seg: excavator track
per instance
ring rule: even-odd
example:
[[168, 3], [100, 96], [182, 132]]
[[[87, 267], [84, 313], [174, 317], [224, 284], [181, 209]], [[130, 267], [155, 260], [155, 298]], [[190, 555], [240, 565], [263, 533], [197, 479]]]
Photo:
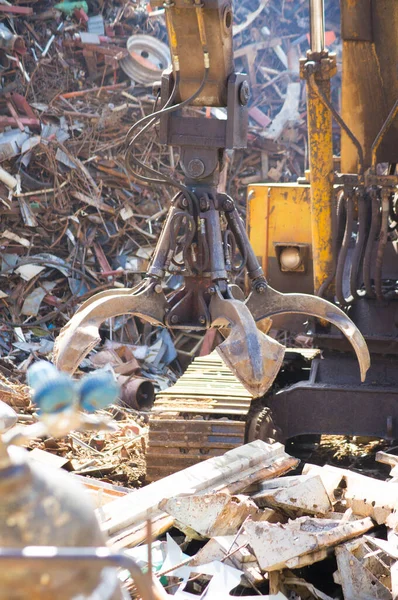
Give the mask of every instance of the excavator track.
[[246, 418], [250, 409], [252, 396], [225, 365], [217, 353], [215, 352], [207, 356], [195, 358], [182, 377], [171, 387], [159, 393], [152, 409], [149, 424], [149, 445], [147, 455], [147, 481], [154, 481], [182, 469], [214, 456], [223, 455], [226, 451], [243, 444], [245, 440]]
[[[196, 357], [183, 375], [173, 386], [158, 393], [149, 419], [149, 441], [147, 455], [147, 481], [154, 481], [211, 457], [222, 455], [227, 451], [254, 439], [277, 440], [280, 436], [279, 430], [273, 425], [271, 411], [257, 398], [254, 403], [251, 395], [223, 362], [216, 351], [206, 357]], [[286, 352], [285, 364], [295, 356], [300, 355], [305, 359], [309, 360], [317, 354], [317, 350], [294, 349]]]

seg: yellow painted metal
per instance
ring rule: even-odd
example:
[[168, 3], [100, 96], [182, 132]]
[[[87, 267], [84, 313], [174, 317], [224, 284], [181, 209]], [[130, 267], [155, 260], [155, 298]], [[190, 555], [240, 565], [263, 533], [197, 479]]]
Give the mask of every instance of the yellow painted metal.
[[[322, 284], [333, 272], [332, 229], [333, 181], [332, 115], [316, 92], [316, 89], [307, 82], [307, 104], [311, 195], [312, 245], [313, 258], [314, 290], [316, 294]], [[330, 96], [330, 79], [327, 75], [324, 79], [317, 78], [317, 84], [329, 98]]]
[[276, 258], [275, 243], [286, 243], [287, 245], [304, 244], [311, 246], [311, 210], [310, 189], [309, 185], [288, 184], [253, 184], [248, 187], [247, 220], [249, 238], [255, 253], [261, 263], [264, 273], [268, 274], [269, 259]]

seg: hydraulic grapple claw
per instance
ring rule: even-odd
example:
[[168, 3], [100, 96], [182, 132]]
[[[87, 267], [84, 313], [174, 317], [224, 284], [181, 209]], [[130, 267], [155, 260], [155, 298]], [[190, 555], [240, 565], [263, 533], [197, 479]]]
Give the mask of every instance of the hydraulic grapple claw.
[[163, 325], [166, 302], [163, 292], [156, 292], [154, 282], [148, 281], [131, 289], [115, 289], [98, 293], [85, 302], [61, 331], [54, 344], [54, 362], [59, 369], [70, 373], [74, 372], [82, 360], [94, 347], [100, 341], [99, 328], [102, 323], [110, 318], [126, 314], [134, 314], [154, 324]]
[[347, 338], [353, 347], [357, 357], [360, 369], [361, 381], [364, 381], [370, 365], [370, 357], [367, 345], [362, 335], [359, 330], [348, 316], [340, 309], [325, 299], [315, 296], [297, 293], [283, 294], [268, 286], [260, 292], [253, 291], [246, 301], [246, 305], [256, 321], [279, 314], [289, 313], [296, 314], [302, 314], [315, 317], [326, 320], [336, 326]]
[[233, 299], [225, 299], [218, 293], [213, 298], [210, 304], [210, 310], [212, 321], [212, 326], [230, 325], [230, 335], [216, 349], [226, 364], [254, 397], [262, 396], [270, 388], [282, 365], [285, 348], [275, 340], [264, 334], [258, 329], [252, 316], [243, 302]]

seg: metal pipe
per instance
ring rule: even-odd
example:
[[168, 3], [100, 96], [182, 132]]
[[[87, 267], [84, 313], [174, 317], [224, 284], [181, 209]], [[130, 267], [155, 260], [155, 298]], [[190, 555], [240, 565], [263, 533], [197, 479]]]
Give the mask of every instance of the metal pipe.
[[369, 219], [368, 216], [368, 210], [370, 206], [369, 197], [365, 195], [361, 192], [358, 196], [358, 229], [355, 247], [352, 258], [350, 278], [350, 288], [352, 297], [356, 299], [366, 294], [365, 290], [361, 290], [357, 289], [361, 286], [362, 280], [358, 282], [359, 275], [364, 253], [367, 236], [367, 228]]
[[324, 0], [310, 0], [310, 43], [311, 51], [317, 53], [323, 52], [325, 48], [325, 23]]
[[248, 275], [251, 280], [255, 279], [264, 275], [263, 269], [260, 265], [248, 238], [245, 226], [235, 205], [232, 211], [226, 211], [225, 214], [229, 228], [235, 236], [236, 242], [243, 259], [245, 260]]
[[374, 242], [379, 228], [379, 216], [380, 210], [379, 199], [378, 199], [375, 191], [371, 191], [371, 198], [372, 211], [371, 216], [371, 224], [366, 246], [363, 267], [363, 276], [366, 292], [369, 298], [375, 296], [372, 285], [371, 273], [372, 263], [372, 255]]
[[353, 226], [353, 221], [354, 205], [353, 194], [350, 194], [346, 199], [346, 217], [345, 230], [342, 244], [338, 259], [336, 273], [336, 280], [335, 287], [337, 300], [342, 307], [346, 306], [352, 302], [354, 298], [351, 296], [346, 298], [344, 294], [344, 278], [346, 262], [349, 248], [352, 236]]
[[121, 400], [129, 407], [138, 410], [149, 410], [153, 405], [155, 397], [155, 390], [152, 381], [142, 378], [133, 377], [128, 379], [122, 386], [121, 395]]
[[382, 286], [382, 270], [384, 254], [388, 236], [388, 226], [389, 208], [390, 202], [389, 197], [390, 191], [383, 189], [381, 203], [382, 210], [381, 215], [381, 223], [379, 236], [379, 240], [377, 248], [375, 268], [375, 289], [377, 300], [382, 301], [384, 297]]
[[211, 277], [213, 281], [220, 279], [228, 280], [228, 276], [226, 270], [223, 249], [223, 244], [220, 223], [220, 218], [219, 213], [215, 208], [210, 208], [205, 214], [206, 222], [206, 226], [208, 237], [208, 242], [210, 250], [210, 263]]

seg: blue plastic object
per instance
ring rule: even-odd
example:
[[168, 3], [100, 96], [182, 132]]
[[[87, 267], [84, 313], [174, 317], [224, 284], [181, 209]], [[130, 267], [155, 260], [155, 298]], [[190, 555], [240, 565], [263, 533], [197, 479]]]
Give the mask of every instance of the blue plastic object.
[[104, 408], [116, 402], [118, 398], [120, 389], [112, 373], [108, 371], [96, 371], [84, 376], [80, 382], [79, 388], [80, 404], [81, 408], [90, 413], [95, 412], [96, 410]]
[[75, 404], [77, 404], [77, 391], [75, 382], [66, 374], [58, 371], [54, 365], [46, 361], [38, 361], [29, 368], [27, 372], [27, 378], [29, 386], [33, 389], [32, 399], [37, 408], [40, 413], [49, 414], [55, 414], [71, 408]]

